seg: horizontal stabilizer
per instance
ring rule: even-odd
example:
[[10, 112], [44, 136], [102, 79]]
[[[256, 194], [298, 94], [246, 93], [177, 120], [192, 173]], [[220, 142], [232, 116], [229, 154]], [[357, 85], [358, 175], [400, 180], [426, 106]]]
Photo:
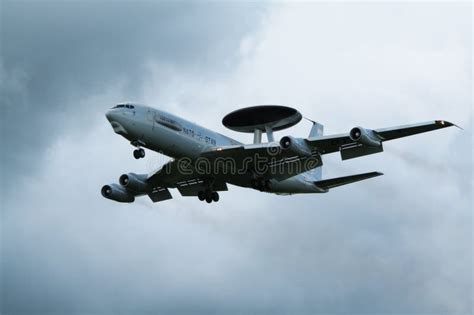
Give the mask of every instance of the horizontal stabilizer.
[[377, 172], [369, 172], [367, 173], [359, 174], [341, 177], [323, 180], [314, 182], [315, 185], [319, 188], [326, 190], [340, 186], [348, 184], [367, 179], [378, 176], [383, 175], [383, 173]]

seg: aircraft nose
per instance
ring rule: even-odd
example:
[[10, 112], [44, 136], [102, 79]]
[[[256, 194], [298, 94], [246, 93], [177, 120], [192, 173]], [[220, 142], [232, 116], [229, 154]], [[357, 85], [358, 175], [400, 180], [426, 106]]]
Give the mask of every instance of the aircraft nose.
[[124, 135], [128, 133], [126, 129], [127, 125], [127, 119], [124, 119], [123, 113], [119, 110], [112, 108], [105, 113], [105, 115], [107, 119], [111, 125], [114, 131], [115, 132], [119, 134]]
[[111, 122], [115, 119], [114, 118], [116, 115], [113, 110], [108, 110], [105, 115], [108, 121]]

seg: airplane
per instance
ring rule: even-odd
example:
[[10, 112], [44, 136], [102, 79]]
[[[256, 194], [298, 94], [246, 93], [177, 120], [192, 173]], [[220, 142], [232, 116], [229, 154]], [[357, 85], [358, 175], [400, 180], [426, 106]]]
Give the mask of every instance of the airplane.
[[[139, 174], [131, 173], [120, 175], [118, 184], [104, 185], [101, 190], [102, 196], [115, 201], [129, 203], [134, 202], [136, 197], [147, 195], [155, 203], [173, 198], [169, 190], [176, 188], [182, 196], [192, 196], [208, 203], [219, 201], [219, 192], [228, 190], [228, 184], [255, 189], [263, 192], [285, 195], [308, 193], [325, 193], [336, 187], [383, 175], [379, 172], [370, 172], [328, 179], [322, 179], [322, 155], [339, 152], [343, 160], [351, 159], [382, 152], [383, 142], [456, 125], [444, 120], [438, 120], [380, 129], [368, 129], [361, 127], [354, 127], [347, 133], [331, 135], [323, 135], [323, 125], [313, 121], [308, 138], [300, 138], [289, 135], [282, 137], [280, 141], [275, 141], [273, 132], [290, 127], [301, 121], [303, 117], [299, 111], [290, 107], [279, 105], [260, 105], [242, 108], [232, 112], [224, 117], [222, 121], [223, 125], [235, 131], [253, 133], [254, 137], [253, 143], [245, 144], [226, 136], [164, 111], [136, 103], [120, 103], [108, 110], [105, 115], [115, 132], [129, 141], [135, 148], [133, 155], [136, 159], [145, 158], [145, 148], [173, 158], [158, 170], [148, 174]], [[267, 135], [267, 142], [262, 142], [262, 133]]]

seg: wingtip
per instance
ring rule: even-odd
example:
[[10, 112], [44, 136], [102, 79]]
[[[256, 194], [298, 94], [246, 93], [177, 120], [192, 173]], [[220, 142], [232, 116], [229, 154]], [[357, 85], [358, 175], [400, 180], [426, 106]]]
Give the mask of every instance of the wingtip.
[[460, 129], [460, 130], [464, 130], [465, 129], [455, 124], [451, 124], [454, 126]]
[[378, 171], [374, 171], [372, 172], [365, 173], [363, 174], [359, 174], [362, 175], [366, 175], [368, 179], [369, 178], [377, 177], [383, 175], [385, 174], [383, 173]]
[[449, 127], [453, 126], [458, 128], [462, 130], [464, 130], [463, 128], [451, 122], [444, 120], [436, 120], [435, 123], [443, 127]]

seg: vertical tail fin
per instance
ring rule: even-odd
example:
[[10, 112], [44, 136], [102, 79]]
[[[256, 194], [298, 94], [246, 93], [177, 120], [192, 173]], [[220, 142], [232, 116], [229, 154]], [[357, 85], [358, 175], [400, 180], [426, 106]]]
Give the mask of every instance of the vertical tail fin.
[[[311, 138], [315, 138], [322, 137], [324, 132], [324, 127], [323, 125], [309, 119], [308, 120], [312, 122], [313, 125], [311, 129], [308, 137]], [[307, 172], [307, 174], [311, 176], [315, 181], [321, 180], [322, 178], [322, 166], [319, 166]]]
[[324, 127], [323, 125], [311, 120], [310, 120], [313, 124], [308, 137], [310, 138], [321, 137], [323, 136], [324, 131]]

